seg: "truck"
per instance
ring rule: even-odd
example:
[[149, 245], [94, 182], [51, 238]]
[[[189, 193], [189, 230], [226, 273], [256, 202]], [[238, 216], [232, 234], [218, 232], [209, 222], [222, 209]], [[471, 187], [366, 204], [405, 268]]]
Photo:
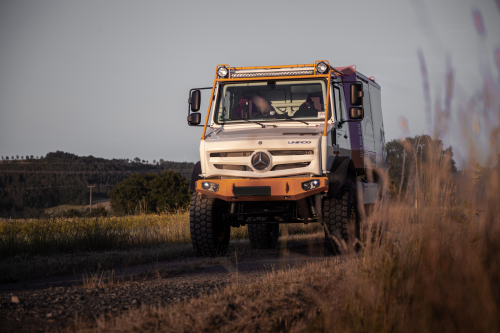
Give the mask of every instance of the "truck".
[[[203, 88], [194, 88], [189, 91], [188, 125], [203, 127], [199, 150], [200, 160], [195, 166], [191, 180], [190, 229], [193, 247], [199, 256], [218, 256], [227, 254], [231, 228], [247, 226], [251, 248], [269, 249], [277, 246], [281, 223], [319, 223], [324, 226], [326, 251], [337, 255], [359, 244], [361, 219], [382, 195], [384, 187], [383, 174], [387, 167], [380, 87], [373, 77], [368, 77], [356, 71], [356, 66], [334, 67], [326, 60], [318, 60], [311, 64], [275, 66], [233, 67], [226, 64], [217, 64], [213, 86]], [[203, 125], [200, 112], [201, 92], [204, 88], [210, 91], [207, 113]]]

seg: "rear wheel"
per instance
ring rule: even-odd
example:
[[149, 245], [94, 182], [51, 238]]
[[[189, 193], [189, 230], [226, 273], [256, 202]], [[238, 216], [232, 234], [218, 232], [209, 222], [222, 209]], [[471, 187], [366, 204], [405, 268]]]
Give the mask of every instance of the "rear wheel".
[[335, 198], [325, 199], [324, 203], [323, 212], [325, 227], [325, 247], [328, 252], [336, 255], [345, 253], [349, 250], [359, 248], [358, 242], [360, 237], [360, 216], [358, 208], [357, 195], [355, 182], [351, 180], [346, 180], [345, 184], [341, 187]]
[[198, 193], [194, 193], [191, 200], [190, 211], [190, 228], [193, 247], [199, 256], [222, 256], [227, 253], [230, 236], [230, 226], [226, 226], [222, 224], [222, 215], [227, 205], [225, 202], [214, 198], [203, 198]]
[[251, 247], [255, 249], [272, 249], [276, 247], [278, 242], [279, 232], [279, 223], [251, 223], [254, 222], [258, 222], [267, 221], [266, 218], [259, 217], [255, 218], [248, 219], [248, 230]]

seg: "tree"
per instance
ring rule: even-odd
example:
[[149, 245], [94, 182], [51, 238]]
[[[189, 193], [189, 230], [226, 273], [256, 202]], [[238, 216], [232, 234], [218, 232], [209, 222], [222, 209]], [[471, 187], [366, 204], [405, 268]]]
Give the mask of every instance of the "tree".
[[30, 158], [33, 159], [35, 157], [32, 155], [30, 155]]
[[162, 159], [160, 159], [160, 163], [163, 163], [166, 162]]
[[118, 183], [108, 194], [110, 198], [110, 203], [115, 212], [122, 214], [133, 214], [140, 210], [145, 211], [150, 209], [149, 195], [150, 191], [149, 186], [150, 181], [158, 175], [154, 173], [148, 173], [144, 174], [136, 173]]
[[138, 212], [153, 212], [166, 209], [172, 210], [178, 207], [183, 208], [187, 207], [190, 201], [189, 184], [187, 180], [178, 173], [170, 170], [161, 173], [133, 174], [128, 178], [117, 184], [108, 194], [110, 197], [110, 203], [115, 212], [122, 214], [132, 214]]
[[444, 143], [439, 139], [433, 139], [428, 135], [421, 135], [423, 136], [408, 137], [402, 140], [393, 140], [386, 143], [387, 159], [389, 169], [388, 172], [389, 177], [394, 183], [397, 193], [401, 189], [403, 193], [409, 185], [409, 181], [422, 177], [424, 170], [423, 166], [430, 163], [434, 165], [438, 165], [445, 168], [451, 172], [457, 172], [456, 163], [453, 159], [453, 150], [451, 146], [443, 150]]
[[15, 159], [13, 155], [11, 158], [11, 160], [14, 160]]
[[24, 156], [21, 156], [21, 159], [24, 160]]
[[4, 157], [2, 155], [2, 160], [4, 160]]
[[183, 177], [177, 172], [171, 170], [161, 171], [163, 172], [150, 183], [151, 189], [151, 202], [153, 202], [158, 210], [171, 210], [177, 208], [184, 208], [188, 206], [190, 202], [190, 194], [189, 183], [187, 179]]
[[142, 163], [145, 163], [147, 161], [143, 160], [142, 159]]
[[141, 159], [137, 157], [135, 158], [134, 159], [135, 162], [140, 162], [141, 160]]
[[6, 156], [6, 160], [9, 160], [9, 156]]
[[153, 163], [154, 164], [156, 164], [156, 160], [154, 158]]
[[19, 155], [16, 155], [16, 159], [19, 159]]

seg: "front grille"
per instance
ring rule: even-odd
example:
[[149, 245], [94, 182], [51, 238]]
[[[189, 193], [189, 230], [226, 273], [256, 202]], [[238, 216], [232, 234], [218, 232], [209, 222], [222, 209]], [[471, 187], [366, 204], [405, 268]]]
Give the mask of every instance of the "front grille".
[[271, 155], [276, 156], [283, 156], [302, 155], [313, 155], [315, 151], [311, 150], [270, 150]]
[[249, 171], [253, 172], [253, 171], [249, 166], [243, 165], [234, 165], [218, 164], [214, 164], [214, 167], [218, 169], [226, 170], [243, 171]]
[[252, 151], [241, 151], [239, 152], [224, 152], [214, 153], [210, 153], [210, 157], [242, 157], [249, 156], [254, 152]]
[[297, 162], [299, 163], [295, 163], [283, 164], [276, 165], [270, 170], [272, 171], [285, 170], [292, 169], [301, 168], [309, 166], [311, 162]]

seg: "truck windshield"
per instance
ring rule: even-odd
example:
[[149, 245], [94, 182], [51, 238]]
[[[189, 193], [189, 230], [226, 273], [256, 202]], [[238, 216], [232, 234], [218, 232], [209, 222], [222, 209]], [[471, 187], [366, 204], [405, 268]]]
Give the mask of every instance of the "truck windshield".
[[301, 120], [320, 121], [325, 119], [326, 88], [326, 82], [321, 80], [293, 81], [278, 80], [276, 81], [265, 81], [238, 83], [228, 83], [221, 85], [216, 108], [215, 119], [217, 123], [228, 123], [254, 121], [280, 121]]

